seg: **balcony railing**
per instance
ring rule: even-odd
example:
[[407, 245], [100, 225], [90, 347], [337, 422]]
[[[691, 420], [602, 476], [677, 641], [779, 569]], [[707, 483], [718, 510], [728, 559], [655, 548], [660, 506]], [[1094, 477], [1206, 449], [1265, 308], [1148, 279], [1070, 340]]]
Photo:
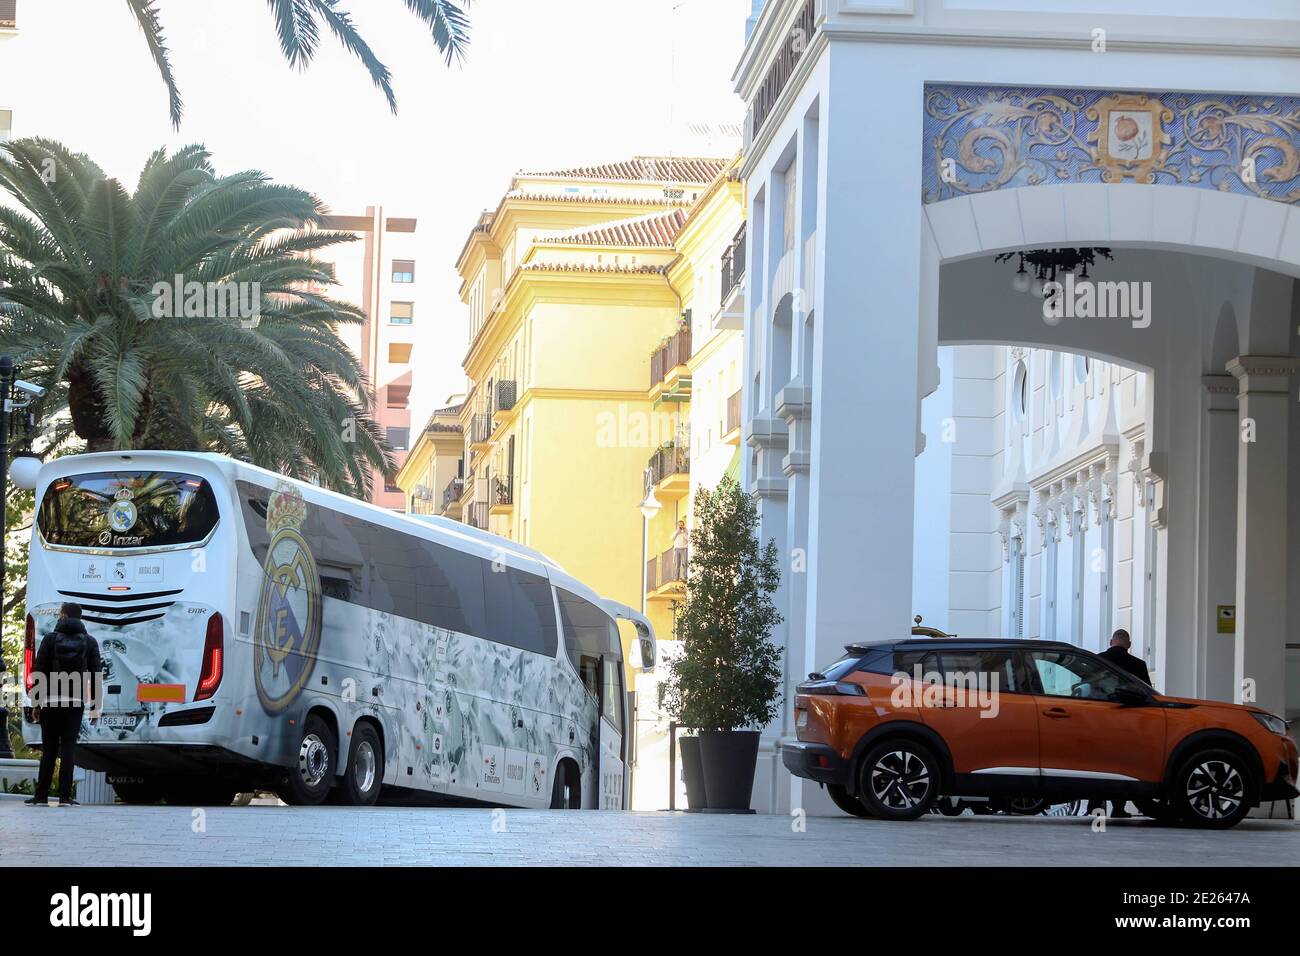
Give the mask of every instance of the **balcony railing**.
[[650, 387], [652, 388], [664, 381], [673, 369], [688, 362], [692, 354], [691, 332], [690, 327], [680, 329], [652, 354], [651, 361]]
[[492, 504], [500, 506], [507, 506], [513, 504], [513, 476], [509, 476], [504, 478], [497, 476], [494, 480], [494, 490]]
[[646, 571], [646, 587], [648, 592], [652, 592], [666, 585], [673, 584], [684, 584], [687, 578], [687, 555], [683, 554], [679, 557], [675, 549], [670, 549], [648, 560]]
[[660, 448], [651, 457], [648, 462], [651, 484], [657, 484], [669, 476], [676, 474], [689, 475], [689, 458], [688, 449], [683, 447]]
[[741, 423], [741, 409], [742, 391], [738, 390], [727, 399], [726, 428], [725, 434], [729, 434], [739, 428]]
[[721, 267], [721, 304], [725, 305], [732, 292], [743, 279], [745, 271], [746, 237], [746, 227], [743, 223], [732, 242], [723, 253]]
[[488, 414], [476, 414], [471, 416], [470, 426], [471, 444], [480, 444], [489, 442], [492, 431], [492, 416]]
[[488, 530], [489, 520], [489, 503], [476, 501], [469, 504], [468, 517], [468, 524], [477, 529], [484, 530]]
[[498, 381], [496, 385], [494, 410], [498, 412], [508, 411], [514, 408], [517, 401], [517, 382], [513, 380]]
[[453, 502], [458, 501], [463, 494], [465, 484], [464, 479], [459, 476], [450, 480], [443, 492], [442, 497], [442, 509], [447, 509]]

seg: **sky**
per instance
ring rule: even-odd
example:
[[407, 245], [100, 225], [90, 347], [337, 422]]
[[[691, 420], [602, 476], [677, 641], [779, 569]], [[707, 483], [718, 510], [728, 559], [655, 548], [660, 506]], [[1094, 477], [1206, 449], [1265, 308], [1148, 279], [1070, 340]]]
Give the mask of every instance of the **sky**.
[[383, 204], [389, 214], [418, 218], [419, 269], [437, 282], [422, 312], [434, 326], [422, 335], [434, 394], [461, 391], [468, 327], [453, 262], [482, 208], [494, 208], [514, 171], [606, 162], [638, 155], [732, 155], [739, 141], [725, 136], [712, 144], [689, 131], [692, 124], [717, 129], [742, 122], [744, 108], [730, 79], [741, 54], [750, 0], [477, 0], [468, 7], [474, 29], [465, 65], [446, 67], [422, 23], [398, 0], [341, 0], [371, 47], [392, 72], [399, 111], [394, 117], [362, 65], [325, 33], [311, 67], [295, 72], [283, 59], [265, 0], [159, 0], [160, 13], [186, 112], [179, 131], [169, 125], [166, 91], [124, 0], [18, 0], [18, 37], [0, 43], [0, 109], [13, 109], [13, 136], [46, 135], [88, 155], [132, 189], [144, 160], [156, 147], [204, 143], [221, 173], [252, 168], [316, 193], [335, 213], [363, 212], [365, 205]]

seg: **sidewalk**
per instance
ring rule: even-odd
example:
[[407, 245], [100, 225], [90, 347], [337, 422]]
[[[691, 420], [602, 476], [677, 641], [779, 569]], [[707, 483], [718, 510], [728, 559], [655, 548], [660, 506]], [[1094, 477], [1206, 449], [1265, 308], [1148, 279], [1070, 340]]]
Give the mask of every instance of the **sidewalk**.
[[1023, 865], [1099, 866], [1128, 865], [1218, 866], [1300, 864], [1300, 827], [1293, 821], [1248, 820], [1229, 832], [1164, 828], [1145, 820], [1110, 821], [1104, 833], [1094, 832], [1088, 818], [944, 817], [933, 815], [906, 825], [835, 817], [809, 817], [806, 832], [794, 832], [789, 818], [630, 812], [249, 806], [213, 809], [109, 806], [36, 809], [0, 800], [0, 866], [43, 865], [574, 865], [945, 865], [952, 866]]

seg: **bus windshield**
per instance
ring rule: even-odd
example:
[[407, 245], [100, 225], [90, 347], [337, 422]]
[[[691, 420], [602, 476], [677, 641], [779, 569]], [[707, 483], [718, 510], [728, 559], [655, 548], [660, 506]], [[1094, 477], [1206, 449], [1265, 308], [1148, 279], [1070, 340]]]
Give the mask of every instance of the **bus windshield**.
[[46, 490], [38, 512], [37, 527], [47, 545], [75, 548], [160, 548], [193, 545], [206, 539], [217, 523], [218, 511], [214, 494], [207, 480], [179, 472], [100, 472], [57, 478]]

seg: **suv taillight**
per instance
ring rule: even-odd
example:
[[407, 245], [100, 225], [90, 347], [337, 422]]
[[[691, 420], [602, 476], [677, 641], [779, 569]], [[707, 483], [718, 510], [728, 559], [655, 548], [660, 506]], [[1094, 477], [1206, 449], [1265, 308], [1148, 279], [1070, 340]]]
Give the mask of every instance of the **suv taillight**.
[[798, 694], [842, 696], [866, 696], [866, 692], [861, 685], [845, 681], [823, 680], [815, 680], [802, 683], [796, 689]]
[[211, 615], [207, 625], [200, 677], [193, 699], [196, 701], [210, 698], [220, 684], [223, 673], [224, 630], [222, 617], [219, 612]]
[[27, 691], [31, 690], [33, 682], [32, 672], [36, 650], [35, 633], [36, 629], [33, 616], [29, 613], [26, 617], [24, 648], [24, 684]]

